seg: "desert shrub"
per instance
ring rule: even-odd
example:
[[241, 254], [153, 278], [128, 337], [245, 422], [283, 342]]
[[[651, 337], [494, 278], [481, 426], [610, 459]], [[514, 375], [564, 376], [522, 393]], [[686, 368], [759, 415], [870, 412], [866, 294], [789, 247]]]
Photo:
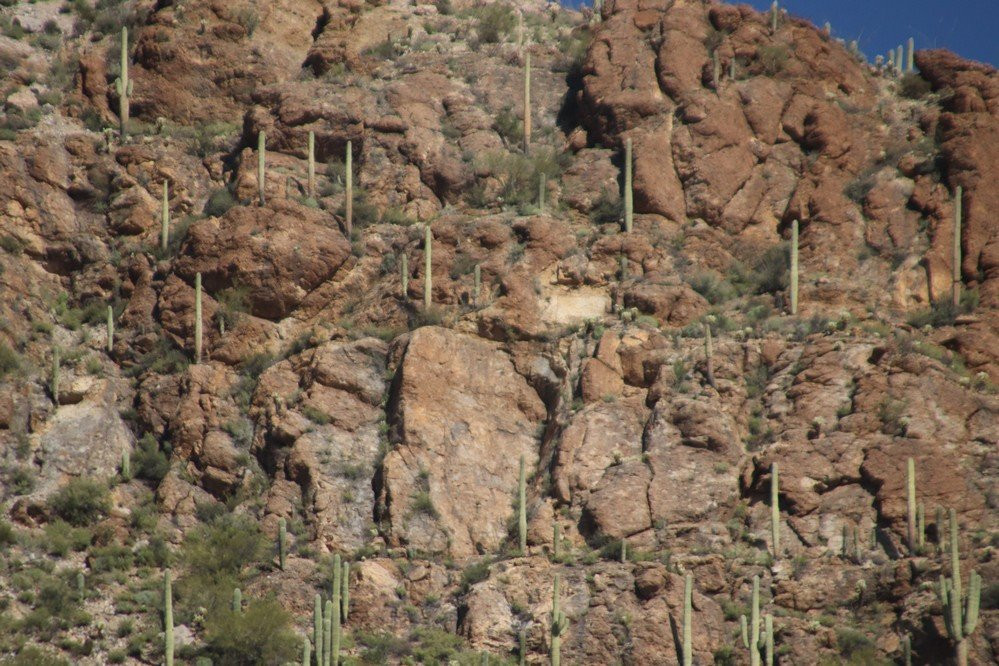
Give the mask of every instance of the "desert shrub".
[[900, 86], [900, 94], [906, 98], [916, 100], [923, 98], [931, 92], [932, 88], [930, 82], [925, 79], [917, 72], [912, 72], [907, 74], [902, 78]]
[[549, 179], [558, 175], [564, 164], [563, 157], [554, 151], [539, 148], [527, 156], [519, 153], [495, 152], [486, 154], [481, 161], [481, 166], [500, 183], [496, 203], [514, 206], [536, 203], [539, 178], [543, 175]]
[[130, 547], [112, 544], [107, 546], [93, 548], [89, 554], [90, 567], [95, 572], [99, 573], [115, 571], [125, 571], [133, 568], [135, 557]]
[[758, 59], [765, 74], [772, 76], [776, 75], [784, 69], [788, 56], [786, 48], [779, 45], [766, 45], [759, 47], [757, 53]]
[[966, 290], [962, 292], [960, 305], [955, 306], [950, 298], [945, 298], [932, 304], [930, 308], [916, 312], [908, 318], [908, 323], [915, 328], [921, 328], [925, 326], [938, 327], [953, 325], [960, 314], [964, 314], [970, 312], [978, 306], [978, 293], [974, 290]]
[[364, 647], [361, 653], [361, 663], [367, 665], [378, 665], [390, 663], [397, 663], [399, 659], [409, 653], [409, 646], [407, 641], [388, 632], [371, 632], [358, 630], [355, 635], [358, 643]]
[[701, 271], [688, 278], [687, 281], [691, 288], [705, 298], [710, 303], [714, 305], [722, 303], [735, 297], [737, 293], [733, 285], [713, 271]]
[[104, 518], [110, 509], [110, 501], [107, 487], [103, 484], [90, 479], [78, 478], [72, 480], [64, 486], [48, 500], [48, 506], [53, 513], [71, 525], [79, 527], [93, 523]]
[[478, 14], [477, 27], [478, 40], [482, 43], [498, 43], [516, 27], [518, 21], [512, 7], [504, 3], [497, 2], [477, 9]]
[[467, 592], [472, 586], [488, 578], [490, 573], [490, 569], [491, 561], [487, 558], [466, 567], [462, 573], [461, 580], [461, 589], [463, 593]]
[[229, 514], [221, 514], [214, 517], [209, 523], [200, 525], [188, 533], [180, 549], [179, 558], [188, 572], [178, 583], [178, 595], [186, 601], [186, 608], [203, 607], [211, 611], [226, 605], [231, 598], [232, 590], [243, 577], [244, 571], [249, 565], [260, 560], [268, 551], [269, 544], [254, 520], [246, 516]]
[[0, 546], [5, 546], [13, 544], [16, 540], [16, 534], [12, 525], [7, 520], [0, 519]]
[[65, 556], [70, 550], [77, 551], [85, 550], [90, 545], [92, 538], [91, 531], [85, 527], [74, 527], [62, 520], [56, 520], [48, 523], [44, 530], [44, 545], [47, 552], [52, 555]]
[[515, 145], [520, 145], [523, 139], [523, 122], [519, 113], [513, 110], [513, 106], [505, 106], [495, 115], [493, 128], [508, 144]]
[[230, 608], [222, 607], [209, 615], [205, 622], [205, 640], [208, 653], [217, 666], [240, 666], [244, 664], [277, 664], [286, 663], [296, 655], [299, 648], [299, 641], [291, 630], [291, 616], [275, 599], [251, 600], [241, 612], [233, 612]]
[[168, 456], [151, 433], [146, 433], [139, 441], [136, 448], [131, 457], [133, 472], [137, 478], [143, 479], [157, 484], [165, 477], [169, 470], [169, 461]]
[[221, 188], [215, 190], [211, 193], [203, 211], [205, 215], [213, 217], [220, 217], [233, 207], [239, 204], [231, 192], [228, 188]]
[[7, 657], [0, 661], [0, 665], [5, 666], [71, 666], [69, 661], [33, 645], [26, 645], [16, 655]]
[[622, 215], [622, 204], [620, 198], [604, 191], [594, 204], [589, 213], [590, 220], [595, 224], [605, 224], [619, 221]]

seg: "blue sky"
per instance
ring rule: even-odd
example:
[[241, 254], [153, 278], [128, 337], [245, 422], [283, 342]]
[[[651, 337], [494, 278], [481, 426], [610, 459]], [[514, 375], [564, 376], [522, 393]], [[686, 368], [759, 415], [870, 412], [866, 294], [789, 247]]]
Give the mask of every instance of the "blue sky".
[[[831, 23], [834, 35], [849, 41], [857, 38], [861, 50], [873, 61], [875, 55], [887, 53], [888, 49], [904, 43], [911, 36], [915, 38], [917, 49], [942, 47], [947, 48], [967, 58], [999, 66], [999, 0], [782, 0], [780, 5], [794, 15], [809, 19], [820, 28], [827, 20]], [[759, 9], [769, 8], [771, 0], [743, 0]], [[577, 6], [582, 2], [591, 5], [593, 0], [563, 0], [564, 4]]]

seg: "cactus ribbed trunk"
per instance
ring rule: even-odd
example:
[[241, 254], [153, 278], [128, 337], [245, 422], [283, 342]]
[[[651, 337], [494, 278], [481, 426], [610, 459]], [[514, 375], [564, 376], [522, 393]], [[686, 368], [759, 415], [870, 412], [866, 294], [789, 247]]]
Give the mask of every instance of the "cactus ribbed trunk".
[[531, 111], [531, 54], [528, 52], [525, 57], [524, 80], [524, 98], [523, 121], [523, 148], [525, 154], [529, 153], [530, 147], [532, 130]]
[[408, 258], [407, 254], [403, 254], [401, 258], [401, 265], [400, 269], [401, 279], [401, 295], [403, 299], [407, 298], [408, 294], [409, 277]]
[[344, 561], [342, 567], [341, 590], [342, 623], [346, 623], [348, 619], [350, 598], [349, 597], [349, 584], [350, 564], [348, 561]]
[[560, 556], [560, 544], [561, 540], [560, 531], [560, 526], [556, 521], [553, 525], [553, 551], [552, 549], [553, 560], [557, 561]]
[[129, 77], [128, 72], [128, 32], [127, 27], [123, 27], [121, 34], [120, 63], [120, 75], [116, 82], [116, 91], [119, 97], [119, 108], [120, 134], [123, 139], [127, 136], [127, 126], [129, 119], [129, 98], [132, 93], [133, 83]]
[[910, 37], [908, 40], [908, 46], [907, 57], [906, 70], [909, 74], [914, 71], [914, 52], [915, 48], [914, 43], [914, 38]]
[[555, 573], [553, 587], [553, 606], [551, 624], [551, 631], [550, 654], [551, 666], [560, 666], [560, 657], [561, 635], [565, 628], [566, 621], [564, 615], [559, 607], [559, 575]]
[[107, 345], [106, 347], [109, 354], [113, 351], [114, 341], [114, 320], [113, 309], [111, 305], [107, 305], [107, 322], [106, 326], [107, 332]]
[[432, 304], [432, 244], [433, 238], [429, 222], [425, 227], [424, 250], [424, 308], [429, 309]]
[[51, 375], [50, 390], [54, 405], [58, 407], [59, 403], [60, 375], [60, 364], [61, 366], [60, 352], [58, 347], [53, 349], [53, 355]]
[[773, 462], [771, 466], [771, 523], [773, 554], [774, 558], [778, 557], [780, 553], [780, 519], [779, 496], [779, 480], [778, 463]]
[[339, 554], [335, 555], [333, 564], [332, 605], [331, 623], [332, 635], [330, 643], [331, 651], [328, 660], [331, 666], [338, 666], [340, 654], [341, 634], [341, 600], [342, 578], [341, 558]]
[[712, 52], [712, 81], [714, 89], [717, 91], [720, 87], [721, 73], [721, 66], [719, 54], [718, 54], [717, 49]]
[[896, 66], [898, 75], [901, 76], [903, 73], [903, 68], [904, 50], [902, 45], [898, 45], [896, 49]]
[[750, 658], [751, 666], [760, 666], [759, 642], [760, 630], [760, 616], [759, 587], [760, 581], [759, 576], [754, 576], [752, 592], [752, 603], [750, 627]]
[[285, 569], [287, 550], [287, 524], [286, 519], [282, 517], [279, 520], [278, 543], [278, 548], [279, 566], [282, 571]]
[[918, 546], [921, 548], [925, 546], [925, 508], [923, 502], [919, 502], [917, 508], [917, 538]]
[[330, 600], [326, 600], [324, 606], [324, 612], [323, 619], [324, 631], [323, 666], [330, 666], [332, 655], [332, 639], [333, 637], [332, 624], [333, 602]]
[[302, 660], [301, 662], [302, 666], [311, 666], [311, 644], [308, 637], [303, 637], [303, 641]]
[[538, 207], [540, 213], [544, 213], [546, 205], [546, 175], [542, 172], [539, 176]]
[[526, 502], [526, 468], [523, 454], [520, 458], [519, 480], [518, 489], [518, 526], [519, 546], [521, 555], [526, 555], [527, 537]]
[[233, 589], [232, 608], [233, 613], [240, 613], [242, 609], [242, 600], [241, 589], [237, 587]]
[[777, 0], [773, 0], [771, 7], [771, 33], [776, 33], [778, 27], [779, 7]]
[[130, 454], [129, 448], [122, 451], [121, 468], [121, 476], [123, 480], [128, 481], [131, 479]]
[[798, 308], [799, 265], [799, 224], [798, 220], [793, 220], [792, 225], [792, 232], [790, 252], [790, 306], [792, 315], [796, 315]]
[[764, 617], [765, 635], [765, 644], [764, 648], [765, 656], [765, 662], [766, 666], [773, 666], [774, 658], [774, 646], [773, 623], [773, 618], [769, 613]]
[[315, 650], [315, 660], [316, 666], [324, 666], [323, 654], [324, 640], [323, 605], [322, 599], [320, 594], [316, 594], [314, 598], [313, 637], [313, 642]]
[[308, 137], [308, 168], [307, 191], [308, 197], [314, 199], [316, 194], [315, 183], [315, 133], [310, 130]]
[[480, 304], [481, 290], [481, 265], [476, 263], [473, 273], [473, 303], [477, 308]]
[[692, 573], [688, 571], [685, 577], [683, 614], [683, 625], [682, 652], [683, 666], [692, 666], [693, 662], [692, 657], [692, 592], [693, 578]]
[[625, 165], [624, 202], [625, 232], [631, 232], [633, 224], [633, 188], [632, 141], [630, 137], [625, 140]]
[[165, 653], [165, 662], [166, 666], [173, 666], [174, 660], [174, 630], [172, 600], [172, 592], [171, 575], [168, 569], [164, 575], [164, 613], [165, 643], [164, 647]]
[[963, 191], [963, 186], [957, 186], [955, 194], [955, 208], [953, 242], [953, 267], [952, 298], [954, 306], [960, 306], [962, 282], [961, 275], [962, 249], [961, 245], [962, 241], [961, 230], [962, 221]]
[[526, 666], [526, 655], [527, 651], [526, 640], [526, 630], [520, 630], [518, 634], [518, 646], [519, 666]]
[[258, 157], [257, 171], [258, 185], [258, 193], [259, 203], [262, 207], [265, 203], [265, 194], [266, 176], [265, 172], [266, 138], [265, 132], [261, 131], [258, 134], [258, 145], [257, 149]]
[[352, 155], [352, 142], [348, 141], [346, 146], [345, 165], [345, 178], [346, 182], [345, 195], [345, 234], [348, 239], [352, 237], [353, 221], [353, 178]]
[[202, 356], [202, 282], [201, 273], [196, 273], [195, 284], [195, 363], [200, 365]]
[[164, 179], [162, 191], [161, 218], [161, 232], [160, 245], [163, 252], [167, 252], [169, 241], [170, 216], [169, 209], [169, 189], [168, 182]]
[[918, 544], [916, 530], [917, 524], [916, 490], [915, 467], [914, 458], [907, 458], [907, 542], [910, 552], [915, 552]]

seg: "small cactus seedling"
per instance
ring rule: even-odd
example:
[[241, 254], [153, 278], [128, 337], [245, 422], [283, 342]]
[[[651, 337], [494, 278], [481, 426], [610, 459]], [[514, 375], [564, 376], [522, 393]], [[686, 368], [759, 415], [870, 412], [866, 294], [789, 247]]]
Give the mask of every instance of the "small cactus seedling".
[[683, 666], [692, 666], [693, 662], [692, 657], [692, 596], [693, 578], [692, 574], [689, 570], [685, 576], [683, 616], [683, 625], [682, 652]]
[[169, 187], [168, 182], [164, 179], [162, 190], [161, 217], [161, 233], [160, 244], [162, 252], [166, 252], [168, 248], [169, 240], [170, 219], [169, 202]]
[[164, 575], [164, 634], [165, 646], [164, 644], [166, 666], [173, 666], [174, 660], [174, 633], [171, 574], [168, 569]]
[[266, 149], [266, 136], [264, 131], [259, 131], [258, 136], [257, 157], [258, 161], [257, 166], [258, 191], [259, 203], [262, 207], [265, 203], [265, 194], [266, 176], [265, 171]]
[[202, 282], [201, 273], [197, 272], [195, 280], [195, 363], [200, 365], [202, 354]]
[[286, 519], [282, 517], [279, 520], [278, 543], [278, 548], [279, 566], [282, 571], [285, 569], [287, 550], [287, 524]]
[[962, 249], [961, 245], [962, 241], [961, 230], [962, 221], [963, 187], [958, 185], [955, 192], [955, 207], [953, 241], [953, 267], [952, 298], [954, 306], [960, 306], [962, 284], [961, 275]]
[[127, 135], [127, 127], [129, 119], [129, 101], [133, 91], [133, 83], [128, 74], [128, 32], [127, 27], [123, 27], [121, 33], [120, 66], [121, 72], [115, 83], [116, 92], [119, 98], [119, 108], [120, 136], [124, 139]]
[[633, 186], [632, 141], [630, 137], [625, 140], [625, 161], [624, 165], [625, 171], [624, 195], [623, 199], [624, 203], [625, 231], [631, 232], [633, 224]]

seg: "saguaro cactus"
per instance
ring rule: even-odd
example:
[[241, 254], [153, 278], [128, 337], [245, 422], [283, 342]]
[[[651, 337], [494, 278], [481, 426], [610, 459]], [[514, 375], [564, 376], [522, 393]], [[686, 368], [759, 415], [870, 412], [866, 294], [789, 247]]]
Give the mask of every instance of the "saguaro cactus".
[[353, 179], [352, 156], [352, 142], [348, 140], [346, 145], [345, 162], [345, 235], [349, 240], [352, 234], [353, 218]]
[[922, 549], [925, 545], [925, 508], [923, 502], [919, 502], [917, 508], [917, 536], [918, 546]]
[[121, 468], [120, 472], [122, 480], [129, 481], [132, 477], [130, 461], [130, 449], [125, 449], [122, 451]]
[[911, 637], [907, 634], [901, 638], [901, 645], [903, 661], [903, 666], [912, 666], [911, 653]]
[[553, 561], [557, 561], [560, 556], [561, 537], [560, 530], [560, 526], [557, 522], [553, 522], [553, 538], [552, 555]]
[[201, 273], [197, 272], [195, 280], [195, 363], [200, 365], [202, 354], [202, 284]]
[[406, 254], [402, 254], [401, 259], [400, 273], [401, 279], [401, 296], [405, 299], [408, 295], [409, 272], [408, 263], [408, 257]]
[[160, 245], [163, 252], [167, 252], [169, 241], [170, 215], [169, 209], [168, 188], [169, 190], [168, 182], [164, 179], [162, 190], [161, 219], [161, 230]]
[[172, 593], [171, 574], [168, 569], [164, 575], [164, 602], [165, 660], [166, 666], [173, 666], [174, 660], [174, 630], [172, 600]]
[[303, 641], [302, 660], [301, 662], [302, 666], [311, 666], [311, 644], [308, 637], [303, 637]]
[[324, 646], [323, 653], [324, 657], [323, 666], [329, 666], [331, 662], [333, 650], [332, 642], [333, 636], [332, 622], [333, 612], [333, 600], [326, 599], [324, 606], [323, 624], [324, 628]]
[[60, 376], [60, 368], [61, 364], [60, 351], [58, 347], [54, 347], [53, 352], [51, 373], [50, 386], [50, 392], [54, 403], [58, 408], [59, 402]]
[[232, 604], [232, 611], [235, 613], [240, 613], [242, 609], [242, 596], [240, 588], [236, 587], [233, 591]]
[[907, 55], [906, 72], [910, 73], [914, 71], [914, 52], [915, 48], [914, 43], [914, 37], [909, 37], [907, 45], [908, 46]]
[[779, 487], [778, 464], [774, 461], [771, 466], [771, 524], [773, 555], [776, 559], [780, 553], [780, 519], [779, 496]]
[[86, 590], [85, 587], [85, 578], [83, 572], [78, 572], [76, 575], [76, 580], [77, 590], [78, 596], [82, 599], [85, 595]]
[[429, 309], [432, 304], [432, 243], [433, 239], [430, 224], [425, 224], [424, 253], [424, 305], [425, 309]]
[[958, 666], [968, 666], [968, 646], [967, 639], [977, 627], [981, 588], [981, 578], [973, 569], [969, 577], [969, 586], [967, 597], [963, 597], [962, 588], [956, 514], [955, 509], [950, 509], [951, 577], [941, 576], [938, 592], [942, 606], [946, 630], [955, 645], [955, 655]]
[[751, 619], [747, 628], [745, 615], [741, 616], [742, 635], [744, 646], [749, 649], [751, 666], [760, 666], [760, 660], [759, 644], [760, 632], [759, 576], [754, 576], [752, 591], [752, 596]]
[[624, 202], [625, 232], [631, 232], [633, 223], [633, 204], [632, 141], [630, 137], [625, 140], [625, 165]]
[[564, 613], [559, 608], [559, 575], [555, 573], [553, 588], [553, 607], [550, 628], [551, 632], [550, 653], [551, 666], [560, 666], [560, 656], [561, 638], [567, 629], [568, 623]]
[[955, 208], [954, 223], [953, 246], [953, 270], [952, 297], [954, 306], [959, 306], [961, 297], [962, 281], [961, 277], [962, 249], [961, 245], [962, 241], [961, 228], [962, 223], [963, 187], [959, 185], [956, 189], [955, 194]]
[[473, 303], [476, 307], [480, 305], [481, 285], [481, 264], [475, 264], [473, 272]]
[[257, 148], [258, 158], [257, 168], [258, 190], [259, 203], [262, 207], [265, 203], [265, 194], [266, 176], [265, 172], [266, 136], [264, 131], [258, 131], [258, 144]]
[[707, 379], [710, 385], [717, 390], [713, 369], [713, 349], [711, 329], [709, 323], [705, 322], [703, 326], [705, 338], [705, 358]]
[[115, 326], [114, 328], [114, 315], [112, 306], [108, 304], [107, 309], [106, 321], [107, 339], [107, 352], [110, 353], [113, 351]]
[[287, 524], [286, 519], [282, 517], [279, 520], [278, 543], [278, 548], [279, 566], [282, 571], [285, 569], [287, 550]]
[[314, 131], [310, 131], [308, 137], [308, 167], [307, 194], [309, 198], [315, 198], [316, 189], [315, 188], [315, 135]]
[[323, 606], [321, 595], [317, 593], [314, 598], [313, 637], [313, 643], [315, 648], [316, 666], [324, 666], [323, 656], [324, 638], [324, 629]]
[[721, 72], [721, 67], [720, 58], [716, 48], [712, 53], [712, 82], [713, 86], [716, 91], [720, 88]]
[[904, 50], [901, 44], [896, 47], [896, 66], [898, 75], [902, 76], [903, 70], [903, 66]]
[[918, 544], [916, 532], [917, 522], [915, 464], [913, 458], [907, 458], [907, 542], [910, 552], [915, 552]]
[[771, 5], [770, 19], [771, 23], [771, 33], [776, 33], [778, 27], [779, 11], [779, 6], [777, 0], [774, 0]]
[[796, 315], [798, 308], [799, 263], [799, 224], [798, 220], [793, 220], [790, 251], [790, 307], [792, 315]]
[[764, 616], [764, 629], [765, 633], [764, 650], [766, 666], [773, 666], [774, 654], [774, 644], [773, 621], [772, 615], [768, 614]]
[[119, 97], [119, 108], [120, 134], [123, 139], [127, 136], [127, 126], [129, 118], [129, 100], [133, 91], [133, 83], [128, 74], [128, 32], [127, 27], [123, 27], [121, 33], [121, 40], [120, 63], [121, 72], [115, 83], [116, 91]]
[[688, 571], [685, 576], [684, 595], [682, 639], [682, 652], [683, 666], [692, 666], [692, 593], [693, 579], [692, 572]]
[[531, 55], [529, 51], [525, 57], [524, 80], [524, 97], [523, 120], [523, 146], [525, 154], [529, 153], [530, 148], [532, 128], [531, 113]]
[[344, 561], [342, 566], [341, 591], [342, 623], [346, 623], [348, 618], [349, 610], [349, 584], [350, 564], [348, 561]]
[[520, 460], [518, 494], [518, 524], [519, 548], [522, 555], [526, 555], [527, 537], [526, 498], [526, 469], [524, 456], [521, 455]]
[[333, 569], [334, 567], [331, 625], [332, 629], [331, 646], [331, 650], [330, 655], [327, 660], [332, 666], [338, 666], [339, 662], [341, 638], [341, 606], [342, 572], [341, 559], [339, 553], [334, 556]]
[[522, 629], [518, 634], [518, 646], [519, 666], [526, 666], [526, 661], [527, 648], [526, 643], [526, 631]]

